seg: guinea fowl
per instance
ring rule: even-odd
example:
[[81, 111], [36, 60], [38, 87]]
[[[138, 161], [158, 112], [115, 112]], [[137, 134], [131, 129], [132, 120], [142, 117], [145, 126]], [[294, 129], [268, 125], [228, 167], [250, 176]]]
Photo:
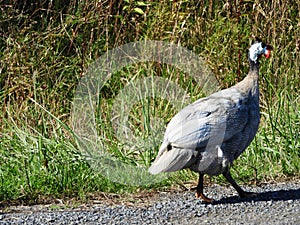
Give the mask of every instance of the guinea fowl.
[[250, 70], [248, 74], [242, 81], [227, 89], [222, 90], [204, 98], [198, 100], [182, 109], [179, 113], [174, 116], [167, 126], [163, 142], [159, 150], [157, 157], [149, 169], [150, 174], [176, 171], [187, 168], [199, 173], [199, 181], [196, 190], [196, 197], [201, 199], [206, 202], [212, 202], [212, 200], [204, 195], [203, 190], [203, 177], [205, 173], [211, 176], [222, 174], [231, 184], [236, 190], [240, 197], [251, 197], [257, 194], [245, 191], [235, 182], [230, 173], [230, 167], [235, 159], [245, 150], [254, 138], [258, 129], [260, 117], [259, 106], [259, 60], [262, 55], [269, 59], [272, 47], [264, 43], [257, 39], [249, 50], [249, 58]]

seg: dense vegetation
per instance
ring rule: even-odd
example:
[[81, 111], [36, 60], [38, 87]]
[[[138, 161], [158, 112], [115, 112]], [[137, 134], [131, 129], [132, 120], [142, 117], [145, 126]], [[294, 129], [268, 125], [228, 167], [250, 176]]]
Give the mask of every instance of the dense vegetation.
[[[285, 0], [281, 1], [214, 1], [210, 0], [200, 1], [133, 1], [129, 0], [117, 1], [72, 0], [64, 1], [26, 1], [7, 0], [0, 3], [0, 101], [1, 105], [0, 118], [0, 200], [27, 199], [31, 200], [46, 196], [79, 196], [83, 198], [89, 193], [94, 193], [99, 191], [120, 193], [135, 190], [139, 188], [114, 182], [91, 168], [78, 151], [78, 145], [70, 128], [70, 116], [74, 94], [77, 86], [89, 66], [106, 51], [127, 43], [143, 40], [159, 40], [175, 43], [185, 47], [203, 58], [215, 75], [221, 87], [226, 88], [241, 80], [248, 71], [247, 56], [247, 49], [255, 36], [259, 36], [275, 48], [270, 60], [263, 60], [261, 67], [261, 125], [255, 140], [234, 166], [234, 175], [247, 182], [258, 182], [299, 176], [300, 164], [300, 145], [299, 141], [300, 127], [300, 99], [299, 95], [300, 81], [300, 1]], [[102, 99], [101, 106], [109, 111], [114, 98], [126, 84], [139, 78], [153, 75], [167, 78], [171, 73], [175, 73], [175, 81], [184, 86], [194, 100], [201, 95], [198, 85], [185, 74], [167, 65], [162, 65], [142, 63], [123, 70], [113, 75], [100, 94]], [[100, 126], [102, 137], [107, 140], [107, 151], [130, 164], [148, 166], [154, 156], [150, 154], [138, 154], [127, 151], [115, 138], [108, 113], [104, 113]], [[134, 106], [131, 119], [137, 118], [135, 134], [147, 137], [149, 118], [154, 114], [161, 117], [166, 124], [177, 111], [171, 108], [167, 114], [164, 108], [168, 103], [159, 104], [160, 99], [153, 99]], [[154, 185], [149, 185], [143, 188], [160, 188], [175, 182], [197, 179], [193, 173], [185, 171], [176, 173], [169, 179]], [[146, 103], [150, 111], [143, 110]]]

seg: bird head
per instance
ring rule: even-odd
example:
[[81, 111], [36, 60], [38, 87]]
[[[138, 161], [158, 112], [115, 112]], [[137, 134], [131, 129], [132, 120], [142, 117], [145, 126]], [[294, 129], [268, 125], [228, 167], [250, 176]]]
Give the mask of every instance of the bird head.
[[271, 50], [273, 50], [273, 47], [264, 43], [258, 38], [256, 38], [256, 40], [251, 46], [249, 50], [249, 57], [252, 62], [257, 63], [261, 56], [263, 55], [267, 58], [269, 58], [271, 54]]

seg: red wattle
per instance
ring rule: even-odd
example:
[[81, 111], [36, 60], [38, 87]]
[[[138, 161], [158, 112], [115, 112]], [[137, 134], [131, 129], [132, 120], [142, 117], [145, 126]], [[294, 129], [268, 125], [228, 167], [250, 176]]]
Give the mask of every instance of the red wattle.
[[271, 50], [269, 50], [267, 49], [264, 54], [265, 57], [268, 58], [269, 58], [271, 54]]

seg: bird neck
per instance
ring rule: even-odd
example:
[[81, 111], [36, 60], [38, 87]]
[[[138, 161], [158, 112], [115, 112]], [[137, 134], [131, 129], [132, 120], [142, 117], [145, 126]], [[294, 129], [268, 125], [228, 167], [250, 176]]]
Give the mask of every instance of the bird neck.
[[240, 90], [246, 94], [249, 94], [253, 96], [257, 96], [255, 97], [258, 98], [259, 92], [259, 64], [257, 61], [256, 63], [253, 61], [249, 59], [250, 67], [250, 69], [248, 75], [239, 83], [237, 85]]
[[249, 60], [250, 69], [249, 74], [251, 74], [258, 77], [259, 73], [259, 63], [258, 59], [257, 62], [254, 62], [254, 61], [250, 59], [250, 56], [248, 60]]
[[258, 99], [259, 93], [259, 80], [258, 71], [252, 71], [250, 70], [246, 78], [245, 79], [245, 80], [247, 84], [246, 87], [247, 85], [248, 90], [251, 94], [252, 96], [256, 96]]

